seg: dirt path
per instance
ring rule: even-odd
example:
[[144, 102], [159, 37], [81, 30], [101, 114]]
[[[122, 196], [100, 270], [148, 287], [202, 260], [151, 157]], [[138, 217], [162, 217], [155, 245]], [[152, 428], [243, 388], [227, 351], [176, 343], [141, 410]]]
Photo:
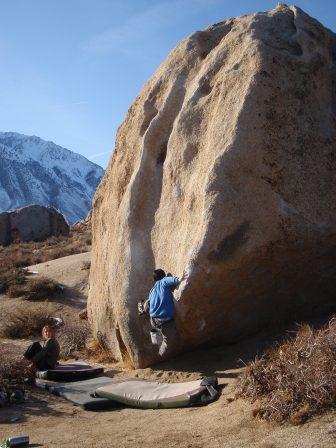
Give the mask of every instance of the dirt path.
[[[31, 274], [29, 278], [49, 277], [65, 287], [63, 293], [52, 298], [48, 298], [48, 306], [53, 309], [56, 315], [61, 315], [67, 319], [70, 319], [86, 306], [89, 270], [84, 267], [90, 262], [91, 252], [68, 256], [28, 267], [29, 272], [37, 272], [37, 274]], [[11, 298], [5, 295], [0, 295], [0, 327], [4, 317], [14, 309], [18, 304], [23, 304], [28, 307], [37, 302], [33, 302], [25, 301], [20, 298]]]
[[90, 263], [91, 256], [91, 252], [85, 252], [87, 253], [76, 254], [31, 266], [27, 269], [31, 271], [39, 272], [33, 277], [42, 277], [40, 276], [51, 278], [65, 287], [63, 302], [73, 306], [81, 308], [85, 307], [87, 298], [88, 278], [89, 270], [86, 265]]

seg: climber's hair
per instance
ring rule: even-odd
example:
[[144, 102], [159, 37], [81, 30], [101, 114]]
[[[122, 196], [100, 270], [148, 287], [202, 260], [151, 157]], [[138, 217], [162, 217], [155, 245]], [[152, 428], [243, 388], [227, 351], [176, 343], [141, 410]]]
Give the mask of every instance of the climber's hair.
[[166, 275], [164, 271], [165, 270], [159, 269], [155, 269], [153, 275], [153, 279], [154, 281], [158, 281], [164, 278]]

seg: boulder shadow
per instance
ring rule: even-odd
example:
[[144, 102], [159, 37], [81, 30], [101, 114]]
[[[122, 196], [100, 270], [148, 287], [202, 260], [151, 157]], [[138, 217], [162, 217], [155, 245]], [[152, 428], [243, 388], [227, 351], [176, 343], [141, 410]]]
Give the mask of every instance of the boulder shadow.
[[71, 306], [78, 309], [78, 310], [82, 310], [86, 306], [87, 300], [87, 295], [82, 292], [77, 290], [76, 288], [66, 287], [62, 285], [63, 289], [62, 293], [58, 293], [45, 299], [49, 302], [53, 302], [65, 305]]
[[330, 318], [330, 314], [313, 319], [309, 319], [296, 323], [284, 323], [275, 328], [266, 328], [259, 332], [243, 338], [232, 344], [220, 344], [203, 346], [191, 351], [177, 356], [169, 360], [164, 361], [151, 367], [153, 372], [164, 371], [168, 371], [188, 373], [199, 373], [200, 376], [216, 376], [223, 379], [231, 379], [238, 378], [243, 367], [260, 356], [268, 350], [289, 338], [297, 331], [298, 325], [308, 324], [315, 328], [318, 328], [326, 324]]
[[52, 405], [54, 400], [50, 401], [50, 395], [46, 396], [47, 392], [40, 391], [32, 388], [29, 392], [29, 398], [22, 403], [9, 405], [0, 409], [0, 424], [8, 424], [12, 425], [24, 423], [30, 417], [45, 415], [46, 416], [59, 416], [67, 414], [59, 410], [53, 408]]

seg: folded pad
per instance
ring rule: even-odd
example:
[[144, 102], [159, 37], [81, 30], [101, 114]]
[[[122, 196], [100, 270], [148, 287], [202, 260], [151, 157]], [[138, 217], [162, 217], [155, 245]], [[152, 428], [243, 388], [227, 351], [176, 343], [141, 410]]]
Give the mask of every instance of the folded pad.
[[115, 408], [120, 406], [119, 404], [107, 399], [98, 397], [93, 399], [94, 391], [98, 388], [113, 382], [112, 378], [104, 377], [100, 377], [83, 381], [78, 381], [71, 383], [55, 383], [43, 380], [36, 380], [36, 386], [56, 395], [62, 397], [87, 410], [98, 410]]
[[218, 383], [216, 378], [203, 378], [205, 379], [190, 382], [169, 384], [136, 380], [116, 381], [110, 384], [104, 385], [96, 389], [96, 396], [108, 399], [135, 407], [144, 408], [171, 408], [192, 406], [206, 404], [214, 400], [218, 397], [218, 393], [216, 389]]
[[100, 374], [103, 373], [104, 369], [99, 367], [93, 367], [89, 365], [82, 363], [74, 363], [70, 364], [66, 364], [60, 365], [52, 369], [44, 371], [36, 371], [36, 377], [42, 379], [46, 379], [56, 381], [72, 381], [83, 380], [96, 377]]

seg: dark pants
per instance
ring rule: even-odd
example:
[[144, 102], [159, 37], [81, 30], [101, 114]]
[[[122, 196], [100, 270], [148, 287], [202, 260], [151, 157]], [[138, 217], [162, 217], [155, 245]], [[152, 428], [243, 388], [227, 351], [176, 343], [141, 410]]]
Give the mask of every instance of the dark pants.
[[[38, 342], [33, 342], [28, 348], [24, 354], [24, 357], [29, 360], [32, 360], [35, 356], [37, 354], [42, 350], [42, 345]], [[44, 371], [42, 370], [47, 370], [51, 368], [48, 363], [45, 357], [42, 357], [42, 358], [35, 362], [33, 361], [35, 367], [39, 370]]]
[[159, 343], [159, 355], [162, 356], [169, 354], [173, 347], [177, 335], [175, 323], [173, 319], [166, 321], [156, 318], [151, 318], [151, 323], [153, 328], [157, 329], [160, 333], [161, 339]]

